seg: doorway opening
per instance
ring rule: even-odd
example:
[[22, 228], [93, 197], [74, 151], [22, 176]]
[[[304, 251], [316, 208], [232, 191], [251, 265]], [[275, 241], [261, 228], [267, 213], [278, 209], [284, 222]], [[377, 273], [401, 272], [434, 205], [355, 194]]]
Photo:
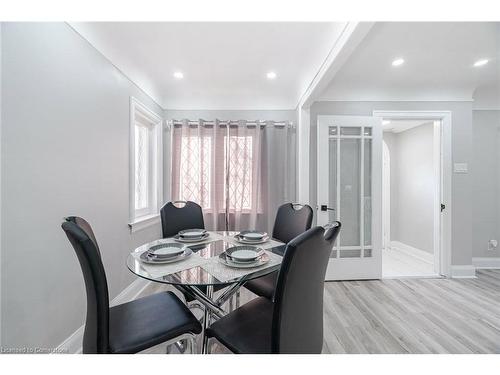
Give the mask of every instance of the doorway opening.
[[430, 118], [382, 118], [383, 137], [382, 206], [383, 223], [382, 260], [382, 276], [386, 278], [409, 277], [435, 277], [441, 274], [441, 214], [442, 156], [441, 143], [442, 120]]

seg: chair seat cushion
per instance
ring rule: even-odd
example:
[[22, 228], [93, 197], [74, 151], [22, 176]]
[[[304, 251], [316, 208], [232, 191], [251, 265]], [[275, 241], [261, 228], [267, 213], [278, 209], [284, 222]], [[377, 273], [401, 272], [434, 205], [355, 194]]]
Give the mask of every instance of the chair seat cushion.
[[286, 244], [285, 244], [272, 248], [272, 252], [281, 256], [285, 256], [284, 255], [286, 248]]
[[202, 328], [197, 319], [175, 294], [171, 292], [162, 292], [109, 308], [109, 345], [112, 353], [136, 353], [174, 338], [186, 333], [200, 333]]
[[275, 288], [277, 281], [278, 277], [278, 273], [277, 271], [270, 274], [251, 280], [244, 284], [244, 286], [258, 296], [268, 298], [266, 299], [272, 300], [274, 295]]
[[207, 336], [215, 338], [230, 350], [235, 353], [248, 354], [264, 354], [271, 353], [271, 334], [273, 310], [273, 303], [265, 298], [261, 297], [253, 300], [245, 304], [212, 324], [207, 330]]

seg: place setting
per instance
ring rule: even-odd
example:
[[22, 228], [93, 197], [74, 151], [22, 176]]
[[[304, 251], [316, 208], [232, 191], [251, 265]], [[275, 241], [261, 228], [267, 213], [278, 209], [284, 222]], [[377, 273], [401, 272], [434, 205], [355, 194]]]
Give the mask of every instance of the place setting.
[[270, 259], [266, 252], [260, 247], [251, 246], [245, 245], [247, 246], [236, 246], [228, 248], [225, 252], [221, 253], [218, 258], [219, 262], [229, 267], [236, 268], [253, 268], [258, 267], [264, 265], [269, 262]]
[[175, 241], [177, 241], [183, 243], [195, 243], [207, 240], [210, 236], [209, 232], [207, 230], [203, 229], [187, 229], [181, 231], [173, 237]]
[[161, 277], [179, 272], [188, 269], [199, 266], [205, 261], [198, 255], [186, 244], [176, 242], [169, 238], [155, 241], [151, 243], [142, 246], [132, 253], [132, 256], [140, 262], [140, 267], [153, 277]]
[[261, 269], [266, 269], [274, 267], [281, 263], [281, 256], [277, 255], [258, 246], [250, 245], [234, 245], [228, 241], [226, 250], [213, 257], [207, 259], [201, 266], [205, 270], [221, 282], [230, 282], [249, 275], [254, 274]]
[[193, 249], [187, 246], [190, 244], [196, 243], [207, 240], [210, 236], [207, 230], [203, 229], [187, 229], [178, 232], [173, 238], [168, 238], [156, 241], [145, 245], [147, 248], [143, 251], [139, 253], [139, 260], [144, 263], [149, 264], [166, 264], [179, 262], [185, 260], [193, 254]]
[[149, 264], [165, 264], [177, 262], [187, 258], [192, 254], [192, 250], [184, 244], [167, 242], [154, 245], [150, 247], [145, 251], [141, 253], [139, 257], [142, 262]]
[[234, 238], [238, 243], [250, 245], [254, 245], [266, 243], [268, 240], [269, 242], [269, 237], [267, 233], [265, 232], [258, 231], [254, 230], [247, 230], [237, 233], [234, 237]]

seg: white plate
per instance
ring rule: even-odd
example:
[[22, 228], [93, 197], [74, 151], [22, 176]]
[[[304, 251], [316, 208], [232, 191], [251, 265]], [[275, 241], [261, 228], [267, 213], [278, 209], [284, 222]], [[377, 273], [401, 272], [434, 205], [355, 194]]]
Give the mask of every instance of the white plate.
[[264, 254], [264, 249], [253, 246], [245, 245], [247, 246], [236, 246], [228, 248], [225, 252], [226, 256], [232, 261], [236, 263], [244, 263], [255, 262], [258, 258]]
[[206, 234], [207, 232], [206, 230], [202, 229], [187, 229], [189, 230], [185, 230], [181, 231], [178, 233], [179, 237], [186, 238], [199, 238]]
[[181, 242], [184, 243], [193, 243], [200, 242], [205, 240], [209, 237], [209, 233], [205, 233], [203, 236], [194, 238], [189, 238], [181, 237], [178, 235], [177, 235], [173, 237], [175, 241]]
[[261, 240], [265, 235], [262, 233], [248, 233], [241, 236], [241, 237], [247, 240]]
[[246, 240], [238, 235], [234, 236], [237, 242], [244, 244], [248, 244], [249, 245], [253, 244], [255, 245], [264, 243], [268, 241], [269, 240], [269, 236], [266, 236], [261, 239], [256, 241], [252, 240]]
[[149, 256], [147, 251], [143, 252], [139, 257], [140, 259], [143, 263], [152, 264], [163, 264], [172, 263], [184, 260], [192, 254], [192, 250], [186, 247], [184, 251], [180, 255], [173, 257], [164, 259], [158, 258], [156, 258]]
[[266, 236], [267, 236], [267, 233], [263, 232], [255, 231], [241, 231], [238, 235], [245, 240], [256, 241], [260, 240]]
[[160, 244], [151, 246], [147, 251], [148, 255], [163, 259], [170, 258], [177, 256], [183, 253], [185, 249], [185, 245], [180, 244], [176, 243], [166, 243], [164, 244]]
[[264, 265], [269, 262], [270, 258], [265, 252], [257, 261], [253, 262], [238, 263], [234, 262], [227, 258], [225, 253], [221, 253], [218, 258], [219, 262], [229, 267], [236, 268], [255, 268]]

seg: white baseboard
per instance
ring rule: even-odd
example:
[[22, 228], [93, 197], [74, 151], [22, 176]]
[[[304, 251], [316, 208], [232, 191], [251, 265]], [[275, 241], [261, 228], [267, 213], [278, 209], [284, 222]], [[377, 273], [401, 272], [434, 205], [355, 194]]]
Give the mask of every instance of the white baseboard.
[[476, 273], [475, 271], [476, 269], [474, 265], [452, 265], [451, 268], [451, 277], [454, 278], [476, 278]]
[[[110, 302], [110, 307], [114, 306], [136, 299], [151, 282], [144, 279], [138, 279], [133, 282], [126, 288], [117, 296]], [[53, 353], [61, 353], [78, 354], [82, 352], [82, 343], [85, 325], [80, 327], [54, 350]]]
[[427, 263], [432, 264], [434, 263], [434, 255], [425, 251], [408, 245], [398, 241], [391, 241], [390, 245], [392, 250], [398, 250], [406, 254], [417, 258]]
[[478, 269], [500, 269], [500, 257], [473, 257], [472, 260], [473, 265]]
[[55, 354], [81, 354], [82, 350], [82, 343], [84, 332], [85, 325], [79, 327], [75, 332], [56, 348], [52, 353]]

